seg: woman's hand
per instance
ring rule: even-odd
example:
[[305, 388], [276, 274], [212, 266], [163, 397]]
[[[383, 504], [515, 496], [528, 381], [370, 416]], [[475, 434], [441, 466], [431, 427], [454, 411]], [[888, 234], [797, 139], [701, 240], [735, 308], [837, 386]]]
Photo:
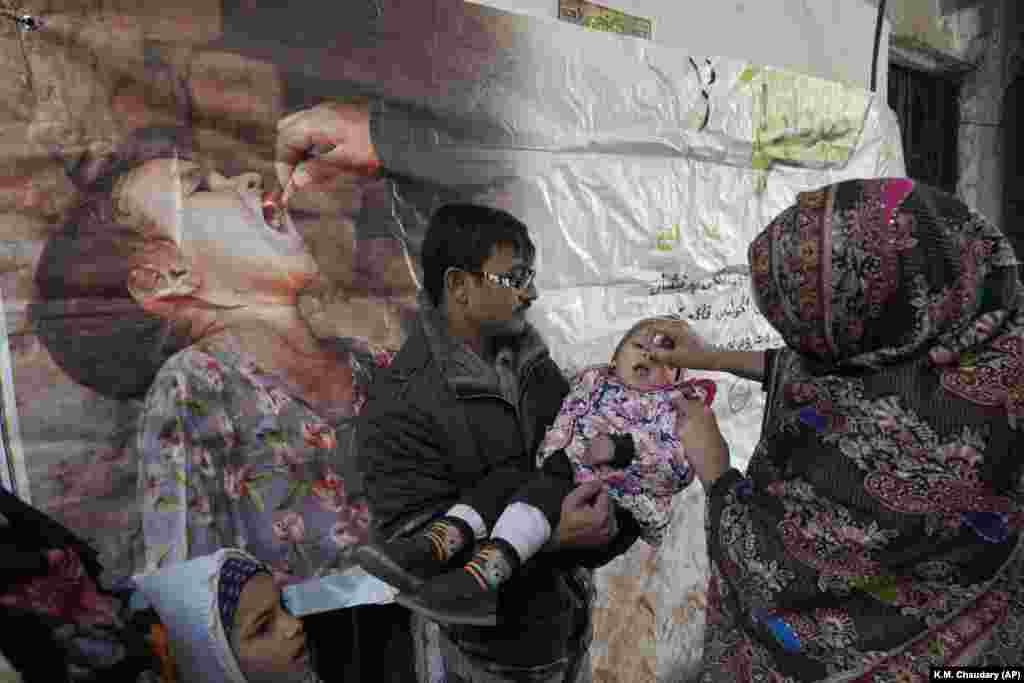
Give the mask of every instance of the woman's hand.
[[[702, 343], [695, 343], [695, 335], [688, 323], [682, 320], [659, 319], [651, 323], [649, 328], [655, 336], [655, 342], [650, 354], [652, 361], [677, 368], [722, 372], [727, 372], [742, 378], [762, 382], [765, 372], [765, 351], [739, 351], [708, 348]], [[671, 340], [671, 344], [659, 345], [658, 335]]]
[[292, 194], [306, 188], [331, 185], [339, 176], [358, 177], [374, 176], [382, 166], [371, 139], [369, 105], [366, 101], [343, 102], [325, 102], [286, 116], [278, 122], [275, 169], [283, 191], [282, 202], [286, 203]]
[[688, 323], [680, 319], [657, 319], [646, 329], [653, 335], [653, 342], [650, 353], [651, 359], [656, 362], [678, 368], [705, 370], [714, 369], [703, 366], [708, 364], [713, 352], [705, 347], [703, 343], [699, 342], [696, 334]]
[[730, 460], [728, 447], [720, 431], [716, 417], [712, 409], [701, 401], [678, 398], [675, 403], [677, 413], [676, 428], [676, 435], [685, 447], [685, 455], [706, 491], [710, 489], [716, 480], [730, 468]]

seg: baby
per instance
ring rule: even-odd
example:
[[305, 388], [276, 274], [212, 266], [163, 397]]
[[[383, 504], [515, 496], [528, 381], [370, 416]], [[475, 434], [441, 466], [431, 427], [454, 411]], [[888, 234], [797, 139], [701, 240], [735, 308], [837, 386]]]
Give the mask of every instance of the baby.
[[[496, 492], [509, 491], [508, 482], [522, 477], [522, 482], [494, 524], [489, 536], [481, 514], [463, 501], [455, 505], [418, 536], [359, 547], [355, 557], [365, 570], [402, 590], [395, 601], [438, 622], [489, 626], [497, 623], [497, 588], [545, 545], [558, 524], [562, 502], [577, 484], [597, 478], [605, 483], [613, 503], [631, 514], [647, 544], [660, 545], [670, 520], [672, 496], [692, 482], [694, 476], [677, 435], [676, 401], [681, 398], [700, 399], [710, 406], [715, 394], [715, 384], [709, 380], [684, 380], [682, 371], [651, 362], [650, 353], [657, 345], [670, 346], [672, 340], [654, 333], [651, 326], [657, 319], [647, 319], [631, 328], [619, 343], [609, 364], [592, 367], [578, 373], [553, 425], [548, 430], [536, 458], [541, 470], [530, 473], [505, 468], [491, 473], [485, 482], [494, 478]], [[461, 568], [443, 573], [474, 549], [474, 553]], [[688, 342], [698, 349], [706, 345], [695, 335]]]

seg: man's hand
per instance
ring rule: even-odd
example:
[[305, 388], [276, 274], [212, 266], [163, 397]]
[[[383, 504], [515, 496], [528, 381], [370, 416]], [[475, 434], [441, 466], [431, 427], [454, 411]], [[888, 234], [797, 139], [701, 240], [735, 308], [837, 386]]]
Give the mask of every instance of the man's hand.
[[278, 122], [275, 169], [283, 191], [282, 201], [286, 203], [292, 194], [305, 188], [330, 185], [341, 175], [355, 178], [373, 176], [380, 170], [381, 162], [371, 140], [369, 106], [366, 101], [325, 102], [286, 116]]
[[597, 479], [581, 484], [566, 497], [562, 505], [560, 522], [552, 537], [551, 542], [554, 548], [592, 548], [607, 546], [617, 533], [616, 519], [610, 498], [602, 482]]
[[676, 434], [685, 449], [685, 456], [693, 467], [706, 492], [720, 476], [730, 468], [730, 460], [728, 447], [722, 435], [715, 415], [712, 409], [701, 401], [679, 398], [674, 402], [677, 411]]

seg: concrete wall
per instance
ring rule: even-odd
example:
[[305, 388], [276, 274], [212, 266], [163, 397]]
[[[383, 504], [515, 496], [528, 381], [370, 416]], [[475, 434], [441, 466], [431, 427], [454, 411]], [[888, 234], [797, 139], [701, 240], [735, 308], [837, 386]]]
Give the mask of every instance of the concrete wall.
[[958, 174], [957, 193], [963, 200], [998, 224], [1003, 222], [1005, 187], [1004, 178], [1005, 126], [1017, 124], [1003, 119], [1005, 91], [1020, 70], [1018, 64], [1022, 46], [1017, 26], [1020, 0], [888, 0], [888, 14], [892, 22], [890, 57], [892, 61], [927, 72], [957, 79], [960, 83], [960, 125], [958, 133]]
[[960, 175], [957, 193], [968, 203], [1002, 227], [1005, 192], [1004, 171], [1004, 154], [1015, 152], [1005, 147], [1005, 125], [1018, 125], [1017, 121], [1003, 120], [1005, 92], [1018, 73], [1017, 57], [1021, 52], [1021, 38], [1016, 27], [1020, 13], [1019, 0], [990, 0], [980, 8], [978, 36], [984, 36], [983, 46], [974, 58], [976, 66], [963, 80], [961, 92], [961, 124], [959, 132]]
[[984, 34], [990, 27], [985, 25], [986, 5], [992, 5], [986, 0], [888, 0], [888, 14], [892, 22], [892, 41], [894, 45], [936, 52], [969, 62], [974, 60], [983, 48]]

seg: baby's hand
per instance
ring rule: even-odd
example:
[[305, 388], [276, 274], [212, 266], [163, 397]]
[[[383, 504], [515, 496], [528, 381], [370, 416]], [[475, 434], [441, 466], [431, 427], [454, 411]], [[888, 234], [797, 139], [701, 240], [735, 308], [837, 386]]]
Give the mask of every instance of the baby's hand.
[[592, 439], [589, 447], [582, 456], [582, 461], [589, 465], [608, 465], [612, 467], [622, 469], [628, 467], [637, 455], [634, 442], [630, 434], [620, 435], [613, 435], [601, 434]]
[[615, 447], [609, 436], [602, 434], [592, 439], [587, 449], [582, 455], [581, 459], [585, 464], [592, 465], [602, 465], [611, 463], [614, 459], [614, 455]]

